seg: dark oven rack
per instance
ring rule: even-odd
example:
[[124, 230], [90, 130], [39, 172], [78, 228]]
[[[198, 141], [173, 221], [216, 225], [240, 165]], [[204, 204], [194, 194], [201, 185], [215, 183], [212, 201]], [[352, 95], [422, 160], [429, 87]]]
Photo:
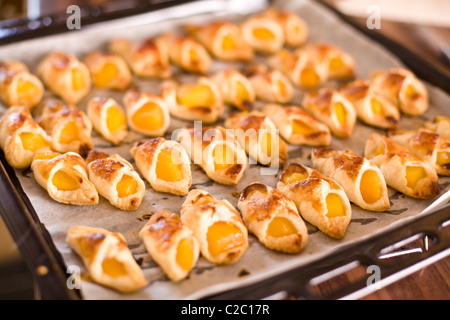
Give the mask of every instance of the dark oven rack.
[[[362, 241], [346, 246], [310, 264], [302, 266], [249, 286], [205, 297], [212, 300], [235, 299], [329, 299], [358, 298], [374, 290], [379, 286], [384, 286], [445, 257], [450, 254], [450, 205], [446, 204], [442, 209], [432, 211], [393, 230], [386, 231]], [[14, 170], [7, 164], [3, 152], [0, 152], [0, 192], [2, 199], [0, 203], [0, 212], [34, 278], [42, 299], [81, 299], [80, 291], [68, 289], [67, 282], [69, 276], [62, 258], [45, 227], [40, 221], [34, 209], [23, 190]], [[450, 92], [450, 79], [436, 69], [431, 67], [419, 56], [385, 37], [373, 34], [353, 23], [331, 7], [322, 4], [339, 15], [341, 19], [379, 42], [396, 55], [411, 69], [424, 79]], [[63, 32], [66, 28], [67, 13], [36, 19], [34, 25], [25, 19], [0, 23], [0, 28], [12, 30], [0, 40], [0, 45]], [[87, 25], [135, 15], [185, 3], [196, 0], [160, 0], [156, 1], [144, 0], [126, 0], [127, 6], [114, 10], [108, 7], [82, 8], [82, 24]], [[324, 293], [317, 289], [320, 285], [349, 271], [357, 268], [364, 270], [359, 278], [335, 289]], [[380, 281], [368, 286], [370, 266], [378, 266], [380, 271]]]

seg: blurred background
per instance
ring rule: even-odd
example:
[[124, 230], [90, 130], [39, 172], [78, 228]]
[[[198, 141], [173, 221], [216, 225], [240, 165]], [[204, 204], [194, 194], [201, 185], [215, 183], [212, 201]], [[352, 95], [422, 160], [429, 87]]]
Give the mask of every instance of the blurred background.
[[[384, 42], [391, 50], [400, 54], [407, 52], [413, 56], [408, 62], [421, 70], [436, 70], [435, 76], [442, 82], [450, 80], [450, 0], [323, 0], [318, 1], [345, 17], [349, 21], [372, 37]], [[140, 13], [153, 7], [180, 3], [187, 1], [171, 0], [0, 0], [0, 45], [23, 39], [23, 34], [32, 37], [45, 35], [53, 26], [56, 32], [59, 27], [64, 26], [69, 15], [66, 11], [67, 7], [74, 4], [80, 6], [83, 20], [92, 23], [106, 17], [115, 18], [135, 13]], [[2, 219], [0, 217], [0, 299], [31, 299], [35, 296], [32, 277], [16, 245]], [[380, 11], [380, 28], [368, 29], [367, 24], [368, 18], [375, 13], [374, 8]], [[423, 273], [408, 277], [411, 286], [418, 283], [434, 281], [430, 276], [424, 277]], [[445, 258], [443, 262], [439, 262], [438, 267], [449, 274], [449, 258]], [[413, 299], [431, 298], [440, 299], [439, 292], [435, 292], [436, 296], [414, 296]], [[405, 295], [389, 296], [401, 299], [409, 296]], [[443, 281], [450, 281], [448, 277]], [[388, 296], [378, 296], [383, 298]]]

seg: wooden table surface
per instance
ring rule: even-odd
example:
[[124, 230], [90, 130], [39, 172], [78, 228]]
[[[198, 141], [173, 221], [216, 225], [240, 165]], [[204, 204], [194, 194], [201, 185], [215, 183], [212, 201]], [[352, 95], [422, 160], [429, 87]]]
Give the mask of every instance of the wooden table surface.
[[[387, 286], [365, 296], [360, 300], [450, 300], [450, 255], [418, 271]], [[436, 45], [438, 41], [450, 45], [450, 28], [433, 25], [419, 25], [409, 22], [403, 22], [389, 21], [381, 19], [380, 29], [366, 30], [370, 33], [377, 33], [392, 40], [423, 58], [429, 63], [450, 79], [450, 61], [446, 61]], [[355, 272], [349, 271], [333, 283], [323, 284], [319, 290], [325, 292], [333, 286], [349, 283], [355, 276]], [[367, 21], [366, 17], [345, 16], [350, 20], [357, 25], [364, 27]], [[335, 8], [338, 0], [322, 0], [327, 4]], [[450, 232], [448, 226], [446, 232]], [[372, 3], [377, 4], [376, 0]]]

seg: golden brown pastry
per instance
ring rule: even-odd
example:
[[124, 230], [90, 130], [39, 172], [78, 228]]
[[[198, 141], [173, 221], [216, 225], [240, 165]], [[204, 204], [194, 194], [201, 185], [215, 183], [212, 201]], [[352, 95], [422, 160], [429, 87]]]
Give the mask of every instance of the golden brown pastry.
[[306, 94], [303, 100], [303, 107], [315, 118], [329, 127], [333, 135], [339, 138], [349, 138], [353, 132], [356, 122], [357, 115], [353, 105], [340, 93], [336, 90], [331, 88], [323, 88], [317, 91], [313, 91]]
[[359, 79], [340, 87], [339, 91], [347, 100], [351, 102], [354, 107], [358, 117], [362, 122], [375, 127], [383, 129], [397, 129], [400, 118], [400, 113], [395, 105], [374, 89], [372, 85], [367, 81]]
[[89, 179], [94, 185], [100, 195], [104, 197], [114, 206], [122, 210], [136, 210], [140, 205], [145, 193], [145, 185], [143, 181], [130, 163], [117, 154], [110, 156], [109, 154], [93, 150], [89, 154], [86, 160]]
[[308, 235], [306, 226], [299, 214], [293, 201], [278, 190], [257, 182], [255, 182], [246, 187], [242, 192], [237, 205], [242, 214], [243, 220], [249, 231], [255, 235], [261, 243], [270, 249], [292, 254], [300, 252], [306, 246], [308, 239]]
[[91, 135], [92, 131], [92, 124], [88, 116], [74, 105], [70, 104], [65, 104], [55, 101], [47, 100], [43, 105], [42, 110], [39, 116], [39, 123], [44, 130], [48, 133], [51, 138], [52, 144], [52, 149], [62, 153], [71, 151], [76, 152], [84, 156], [87, 152], [93, 148], [93, 143]]
[[338, 239], [344, 237], [352, 215], [351, 205], [346, 194], [343, 189], [338, 183], [315, 170], [301, 164], [293, 163], [288, 163], [285, 167], [280, 175], [276, 188], [289, 197], [295, 204], [301, 216], [307, 221], [329, 236]]
[[258, 65], [251, 68], [248, 73], [248, 78], [254, 90], [256, 98], [265, 102], [285, 104], [292, 100], [294, 93], [294, 89], [290, 80], [284, 74], [277, 70], [270, 70], [266, 67], [262, 65]]
[[94, 129], [102, 135], [102, 137], [117, 146], [128, 134], [126, 114], [122, 108], [114, 99], [110, 98], [94, 97], [89, 102], [87, 108], [87, 114], [92, 123]]
[[133, 42], [126, 39], [119, 38], [112, 41], [109, 45], [109, 50], [125, 59], [133, 73], [138, 76], [144, 78], [169, 78], [171, 75], [169, 60], [169, 48], [167, 48], [163, 42], [155, 38], [148, 38], [141, 41]]
[[162, 136], [168, 129], [170, 122], [170, 116], [168, 106], [164, 100], [150, 92], [145, 92], [131, 89], [124, 95], [123, 100], [126, 111], [128, 125], [131, 129], [141, 134], [148, 136]]
[[262, 15], [270, 18], [277, 22], [282, 28], [284, 34], [285, 40], [285, 44], [291, 47], [298, 47], [302, 45], [306, 42], [308, 36], [309, 30], [308, 26], [304, 20], [298, 15], [295, 12], [286, 10], [281, 10], [271, 6], [265, 10], [261, 13]]
[[178, 282], [186, 278], [197, 262], [200, 254], [199, 245], [191, 230], [183, 223], [178, 215], [166, 210], [157, 210], [151, 217], [139, 233], [139, 235], [151, 257], [162, 269], [167, 276], [173, 281]]
[[290, 144], [316, 146], [330, 145], [331, 135], [329, 128], [325, 125], [317, 120], [301, 108], [297, 106], [284, 106], [276, 104], [268, 104], [263, 107], [262, 111], [271, 119], [279, 130], [282, 137]]
[[79, 154], [72, 152], [68, 152], [63, 154], [56, 152], [46, 151], [37, 153], [31, 165], [34, 176], [39, 185], [43, 187], [48, 193], [51, 198], [56, 201], [61, 203], [75, 205], [92, 205], [98, 203], [98, 194], [96, 188], [88, 178], [85, 161]]
[[190, 164], [190, 160], [186, 152], [177, 141], [170, 140], [166, 140], [160, 136], [147, 141], [137, 141], [129, 151], [135, 160], [136, 165], [138, 169], [144, 177], [151, 185], [154, 190], [161, 192], [166, 192], [178, 195], [186, 195], [192, 183]]
[[450, 142], [436, 133], [430, 130], [423, 128], [415, 130], [396, 130], [390, 131], [388, 135], [391, 140], [406, 148], [414, 155], [427, 162], [436, 170], [437, 174], [446, 176], [450, 175]]
[[435, 132], [444, 138], [450, 141], [450, 118], [443, 115], [437, 115], [433, 121], [429, 121], [425, 122], [424, 127]]
[[387, 189], [386, 182], [382, 173], [378, 167], [365, 158], [356, 154], [349, 150], [337, 150], [331, 147], [324, 148], [316, 148], [312, 150], [311, 158], [314, 168], [335, 181], [341, 185], [347, 195], [348, 199], [353, 203], [364, 209], [372, 211], [384, 211], [390, 208], [390, 204]]
[[54, 93], [63, 99], [67, 104], [76, 104], [88, 94], [91, 88], [91, 79], [89, 70], [85, 64], [77, 59], [75, 55], [62, 52], [52, 52], [43, 59], [38, 66], [37, 72], [47, 87]]
[[217, 121], [223, 113], [224, 105], [220, 91], [216, 84], [208, 78], [203, 76], [198, 78], [196, 82], [182, 83], [178, 83], [174, 81], [167, 81], [162, 84], [161, 93], [161, 97], [167, 105], [171, 116], [184, 120], [191, 121], [201, 121], [207, 123], [212, 123]]
[[240, 145], [235, 135], [226, 131], [224, 127], [218, 126], [217, 127], [189, 128], [176, 132], [176, 139], [183, 147], [187, 152], [192, 162], [200, 166], [209, 178], [221, 184], [228, 185], [236, 185], [242, 177], [246, 169], [248, 161], [245, 151]]
[[105, 89], [123, 90], [128, 87], [132, 79], [130, 70], [125, 60], [120, 55], [105, 53], [97, 50], [91, 52], [85, 57], [84, 61], [90, 72], [93, 84], [95, 87]]
[[249, 156], [254, 159], [260, 164], [268, 166], [277, 167], [285, 161], [287, 157], [287, 145], [279, 136], [277, 128], [270, 119], [263, 113], [257, 110], [249, 112], [232, 113], [225, 121], [224, 126], [228, 129], [232, 129], [240, 144]]
[[283, 46], [285, 42], [285, 34], [282, 27], [277, 20], [267, 15], [255, 14], [246, 18], [241, 25], [242, 34], [245, 40], [255, 51], [267, 54], [272, 54], [280, 50]]
[[212, 75], [211, 79], [216, 85], [220, 92], [222, 98], [224, 102], [233, 106], [241, 110], [247, 111], [251, 109], [253, 104], [255, 101], [255, 92], [252, 85], [249, 80], [242, 73], [235, 69], [227, 69], [218, 72]]
[[353, 78], [355, 74], [355, 62], [351, 55], [339, 48], [331, 44], [327, 43], [308, 43], [304, 48], [300, 49], [301, 51], [305, 50], [311, 55], [315, 56], [319, 63], [325, 67], [327, 75], [327, 79], [344, 79]]
[[42, 150], [50, 150], [51, 140], [45, 131], [33, 119], [30, 113], [29, 108], [21, 106], [13, 106], [6, 110], [0, 119], [0, 146], [3, 151], [8, 164], [15, 168], [20, 169], [26, 168], [30, 166], [36, 153]]
[[67, 232], [66, 241], [69, 246], [80, 256], [87, 270], [90, 277], [97, 283], [111, 288], [123, 293], [129, 293], [137, 291], [145, 287], [148, 283], [141, 269], [134, 258], [130, 250], [127, 246], [126, 241], [123, 235], [119, 233], [109, 231], [101, 228], [96, 228], [76, 225], [70, 227]]
[[328, 77], [328, 71], [326, 67], [313, 52], [300, 48], [294, 52], [284, 49], [282, 49], [268, 59], [268, 63], [271, 68], [279, 71], [289, 78], [294, 85], [301, 88], [310, 89], [316, 88], [324, 84]]
[[426, 162], [410, 153], [407, 149], [394, 142], [385, 136], [376, 133], [370, 135], [366, 141], [364, 156], [370, 160], [379, 167], [385, 178], [387, 185], [400, 192], [413, 198], [426, 199], [432, 198], [439, 194], [440, 190], [437, 183], [439, 179], [434, 168]]
[[31, 73], [26, 65], [16, 60], [8, 60], [0, 63], [0, 99], [5, 102], [9, 106], [19, 105], [31, 109], [41, 101], [44, 93], [44, 87], [39, 78]]
[[248, 232], [237, 210], [225, 199], [217, 200], [205, 190], [195, 189], [190, 191], [181, 207], [181, 220], [193, 233], [199, 244], [201, 254], [209, 261], [216, 264], [229, 264], [234, 263], [240, 259], [248, 247]]
[[170, 61], [185, 71], [202, 74], [206, 74], [210, 69], [212, 62], [210, 55], [203, 45], [202, 45], [189, 36], [179, 35], [169, 32], [161, 35], [158, 39], [164, 43], [168, 50]]
[[210, 53], [216, 58], [220, 60], [231, 61], [248, 61], [253, 59], [254, 53], [252, 48], [245, 40], [239, 27], [231, 22], [221, 21], [213, 21], [198, 25], [186, 25], [186, 31], [198, 41], [207, 48]]
[[401, 112], [410, 116], [417, 116], [423, 114], [428, 109], [429, 103], [428, 91], [423, 83], [409, 70], [402, 68], [390, 68], [392, 69], [371, 72], [371, 82], [376, 89], [398, 107]]

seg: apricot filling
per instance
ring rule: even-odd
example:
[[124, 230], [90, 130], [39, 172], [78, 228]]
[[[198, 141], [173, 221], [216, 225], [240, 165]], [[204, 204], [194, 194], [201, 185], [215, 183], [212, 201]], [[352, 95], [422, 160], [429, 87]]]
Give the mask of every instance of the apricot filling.
[[75, 68], [76, 69], [72, 69], [72, 86], [74, 91], [77, 91], [85, 88], [86, 85], [84, 76], [83, 72], [79, 69]]
[[329, 70], [334, 71], [341, 69], [344, 65], [344, 63], [342, 59], [338, 57], [334, 57], [336, 58], [332, 58], [329, 63]]
[[438, 165], [446, 165], [450, 163], [450, 153], [446, 152], [437, 152], [436, 163]]
[[329, 218], [333, 218], [336, 217], [345, 216], [345, 209], [340, 196], [334, 193], [329, 193], [327, 197], [326, 198], [327, 214], [325, 215]]
[[274, 40], [275, 38], [275, 36], [273, 32], [265, 28], [256, 28], [252, 30], [254, 37], [263, 40]]
[[33, 133], [24, 132], [20, 134], [20, 138], [24, 149], [29, 150], [33, 152], [35, 152], [40, 149], [48, 146], [49, 144], [45, 138], [42, 135]]
[[225, 35], [222, 40], [222, 46], [223, 50], [231, 50], [236, 49], [236, 45], [234, 40], [233, 40], [231, 35]]
[[271, 157], [272, 155], [272, 137], [271, 133], [267, 132], [263, 134], [262, 134], [260, 143], [261, 149], [267, 157]]
[[73, 176], [64, 171], [60, 170], [53, 175], [52, 182], [55, 187], [60, 190], [65, 191], [71, 191], [79, 189], [81, 184], [79, 178]]
[[17, 88], [17, 93], [19, 96], [19, 101], [26, 101], [30, 100], [38, 93], [38, 89], [32, 82], [21, 79], [18, 81]]
[[127, 275], [128, 273], [125, 265], [121, 262], [114, 258], [107, 258], [103, 260], [102, 265], [103, 272], [107, 275], [111, 277], [115, 278]]
[[216, 146], [213, 150], [212, 155], [216, 171], [217, 170], [222, 170], [227, 169], [231, 167], [235, 164], [236, 160], [236, 155], [233, 149], [232, 149], [225, 144], [221, 144]]
[[121, 179], [116, 186], [116, 189], [120, 198], [125, 197], [126, 197], [137, 192], [138, 184], [136, 180], [132, 177], [128, 175], [123, 175]]
[[371, 107], [372, 111], [375, 115], [379, 115], [383, 116], [385, 114], [382, 105], [379, 101], [375, 99], [371, 99]]
[[345, 125], [347, 121], [346, 119], [347, 117], [347, 112], [344, 105], [342, 103], [338, 102], [334, 104], [334, 111], [336, 115], [337, 119], [340, 124]]
[[188, 271], [192, 268], [193, 263], [194, 259], [194, 245], [192, 239], [186, 238], [180, 241], [177, 247], [176, 256], [176, 261], [177, 263], [183, 270]]
[[59, 141], [63, 144], [68, 144], [74, 141], [80, 140], [79, 139], [79, 128], [76, 122], [72, 121], [67, 124], [61, 131]]
[[106, 124], [109, 132], [114, 134], [114, 133], [126, 130], [126, 118], [125, 114], [123, 110], [116, 106], [112, 106], [107, 109], [106, 114]]
[[380, 144], [375, 152], [375, 156], [382, 155], [384, 155], [386, 151], [384, 145], [385, 144]]
[[283, 182], [287, 185], [298, 182], [303, 180], [308, 179], [308, 175], [306, 173], [304, 174], [295, 172], [289, 175], [284, 175], [282, 178]]
[[362, 197], [365, 202], [370, 204], [375, 202], [381, 198], [383, 191], [380, 178], [378, 176], [375, 172], [371, 170], [366, 170], [362, 176], [360, 183], [360, 192]]
[[225, 253], [241, 246], [245, 244], [245, 237], [239, 228], [232, 223], [223, 221], [218, 221], [209, 227], [207, 234], [208, 248], [211, 255], [216, 256]]
[[300, 85], [303, 87], [308, 88], [312, 88], [317, 87], [320, 83], [320, 78], [316, 71], [314, 69], [310, 68], [306, 68], [301, 72], [300, 77]]
[[445, 116], [439, 115], [440, 116], [436, 116], [435, 121], [437, 123], [443, 121], [445, 121], [450, 122], [450, 118]]
[[250, 101], [250, 95], [247, 89], [244, 84], [240, 81], [236, 81], [236, 93], [237, 99], [241, 102]]
[[103, 67], [100, 72], [94, 74], [93, 77], [93, 81], [95, 86], [100, 88], [104, 88], [108, 86], [113, 79], [116, 78], [119, 72], [117, 67], [115, 64], [111, 63], [105, 63]]
[[290, 220], [284, 217], [276, 217], [271, 220], [271, 221], [268, 226], [266, 233], [266, 235], [272, 237], [277, 237], [275, 238], [287, 236], [294, 234], [296, 234], [299, 232], [297, 230]]
[[280, 80], [277, 80], [277, 86], [278, 92], [281, 97], [286, 97], [287, 95], [287, 90], [286, 86], [284, 82]]
[[131, 118], [133, 124], [140, 129], [149, 130], [156, 130], [161, 128], [164, 124], [164, 114], [160, 107], [155, 103], [150, 102], [145, 104], [133, 114], [132, 119]]
[[54, 158], [62, 154], [57, 152], [47, 151], [49, 152], [41, 152], [37, 153], [35, 159], [38, 160], [49, 160]]
[[212, 91], [208, 85], [184, 84], [180, 89], [177, 95], [177, 99], [179, 104], [189, 107], [208, 107], [212, 106], [215, 102], [215, 98]]
[[159, 179], [170, 182], [174, 182], [182, 180], [183, 176], [182, 172], [181, 165], [176, 163], [172, 157], [171, 151], [167, 150], [161, 150], [158, 156], [156, 167], [156, 175]]
[[406, 174], [407, 186], [412, 189], [414, 189], [419, 181], [422, 179], [427, 177], [427, 174], [424, 168], [419, 166], [420, 167], [415, 167], [407, 166], [406, 169]]
[[316, 132], [316, 130], [312, 127], [306, 123], [305, 123], [302, 121], [295, 119], [292, 122], [292, 134], [296, 134], [307, 135]]
[[419, 95], [418, 92], [417, 92], [412, 84], [409, 84], [406, 88], [405, 92], [405, 96], [408, 98], [414, 98]]

